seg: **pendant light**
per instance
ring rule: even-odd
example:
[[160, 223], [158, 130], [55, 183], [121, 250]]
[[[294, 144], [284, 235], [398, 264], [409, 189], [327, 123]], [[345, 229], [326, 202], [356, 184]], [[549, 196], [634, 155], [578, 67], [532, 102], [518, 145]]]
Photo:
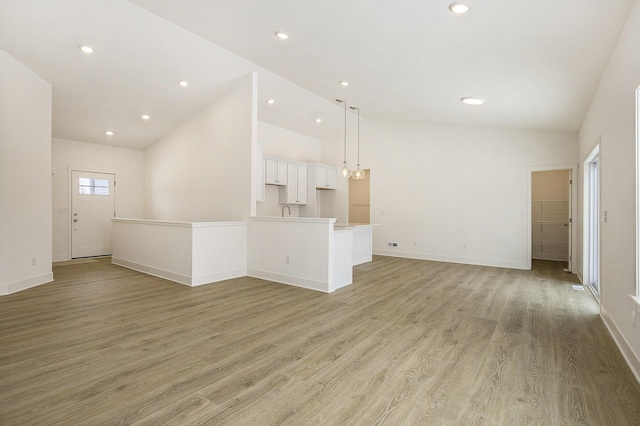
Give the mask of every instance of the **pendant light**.
[[353, 171], [351, 177], [356, 180], [360, 180], [365, 179], [365, 170], [360, 169], [359, 155], [360, 137], [360, 108], [351, 106], [351, 110], [357, 110], [358, 120], [357, 141], [358, 145], [357, 152], [357, 170]]
[[352, 176], [352, 172], [347, 165], [346, 155], [347, 149], [346, 150], [347, 132], [347, 104], [345, 100], [336, 99], [336, 101], [340, 103], [344, 103], [344, 156], [343, 167], [340, 172], [341, 176], [348, 179]]

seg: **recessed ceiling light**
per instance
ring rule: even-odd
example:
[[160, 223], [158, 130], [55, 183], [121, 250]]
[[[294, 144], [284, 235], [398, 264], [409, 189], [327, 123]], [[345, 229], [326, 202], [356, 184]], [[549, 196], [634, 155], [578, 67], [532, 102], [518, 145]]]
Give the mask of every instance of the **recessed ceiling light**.
[[321, 123], [322, 121], [322, 119], [320, 118], [318, 118], [314, 121], [317, 123]]
[[189, 84], [189, 82], [184, 80], [180, 80], [178, 84], [183, 87], [187, 87]]
[[108, 136], [113, 136], [114, 134], [114, 132], [112, 131], [107, 131], [104, 133]]
[[275, 100], [273, 99], [268, 99], [266, 102], [271, 105], [273, 105], [275, 102]]
[[140, 117], [145, 120], [149, 120], [151, 118], [150, 115], [145, 114]]
[[94, 49], [89, 46], [85, 45], [80, 45], [79, 48], [82, 52], [89, 54], [93, 53], [94, 51]]
[[465, 2], [454, 2], [449, 5], [449, 7], [450, 11], [456, 14], [462, 14], [466, 13], [470, 10], [471, 6], [469, 3]]
[[286, 33], [281, 31], [276, 31], [275, 34], [279, 39], [284, 40], [288, 39], [289, 38], [289, 34]]
[[345, 81], [341, 81], [339, 82], [340, 84], [341, 85], [345, 87], [349, 85], [349, 82]]
[[485, 101], [481, 99], [468, 97], [464, 97], [460, 100], [464, 103], [468, 105], [482, 105]]

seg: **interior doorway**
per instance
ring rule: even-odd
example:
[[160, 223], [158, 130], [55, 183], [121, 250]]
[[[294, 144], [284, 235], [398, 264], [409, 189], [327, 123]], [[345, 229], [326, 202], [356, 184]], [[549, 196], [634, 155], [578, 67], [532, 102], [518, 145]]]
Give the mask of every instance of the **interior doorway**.
[[111, 220], [115, 215], [115, 174], [78, 171], [73, 170], [71, 174], [71, 189], [72, 193], [71, 200], [71, 258], [91, 257], [109, 255], [111, 254]]
[[370, 223], [370, 180], [371, 172], [369, 168], [365, 172], [365, 179], [355, 180], [357, 179], [349, 179], [349, 223]]
[[[574, 185], [578, 168], [578, 164], [561, 164], [548, 166], [527, 166], [528, 176], [528, 212], [522, 212], [522, 216], [527, 218], [527, 234], [526, 261], [529, 270], [532, 266], [532, 258], [537, 258], [542, 248], [536, 245], [540, 243], [541, 233], [547, 234], [546, 253], [551, 255], [557, 252], [564, 251], [564, 244], [566, 244], [566, 271], [574, 272], [575, 247], [577, 247], [577, 235], [573, 231], [574, 219], [577, 214], [577, 192]], [[565, 183], [560, 185], [552, 192], [539, 195], [537, 190], [534, 198], [534, 176], [540, 176], [544, 178], [552, 175], [534, 175], [539, 172], [558, 172], [556, 176], [564, 176]], [[569, 191], [566, 196], [558, 195], [564, 191]], [[554, 260], [561, 260], [556, 253]], [[568, 217], [565, 217], [564, 210], [568, 211]], [[541, 209], [545, 209], [547, 213], [543, 215]], [[536, 203], [540, 201], [550, 201], [546, 203]], [[540, 222], [550, 222], [541, 224]]]
[[571, 172], [567, 170], [538, 171], [532, 174], [532, 210], [531, 214], [532, 220], [532, 259], [559, 261], [563, 263], [565, 269], [569, 269], [570, 225], [571, 219], [570, 215], [571, 193]]

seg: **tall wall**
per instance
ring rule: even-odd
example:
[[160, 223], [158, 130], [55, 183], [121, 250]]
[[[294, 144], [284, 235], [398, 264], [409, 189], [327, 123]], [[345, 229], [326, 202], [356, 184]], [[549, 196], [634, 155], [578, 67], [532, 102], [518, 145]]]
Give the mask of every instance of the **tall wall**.
[[117, 183], [115, 191], [116, 215], [122, 218], [135, 218], [139, 219], [143, 217], [143, 203], [144, 155], [143, 151], [108, 146], [53, 138], [52, 144], [52, 165], [53, 169], [52, 182], [53, 252], [53, 261], [60, 261], [70, 259], [71, 254], [70, 239], [70, 176], [71, 170], [108, 173], [115, 173]]
[[[580, 131], [579, 142], [579, 158], [582, 165], [592, 151], [598, 141], [600, 141], [600, 236], [600, 269], [601, 313], [618, 344], [634, 369], [640, 381], [640, 330], [633, 328], [631, 312], [637, 308], [628, 296], [636, 292], [636, 202], [638, 195], [635, 178], [636, 168], [636, 90], [640, 83], [640, 3], [636, 1], [611, 57]], [[580, 269], [585, 269], [581, 255], [578, 260]], [[604, 222], [604, 211], [609, 219]], [[581, 172], [580, 187], [583, 187]]]
[[258, 122], [258, 141], [265, 143], [264, 153], [270, 155], [306, 162], [320, 161], [321, 156], [321, 141], [317, 139], [276, 126], [262, 122]]
[[51, 138], [52, 86], [16, 60], [4, 51], [0, 51], [0, 265], [0, 295], [11, 293], [48, 282], [53, 280], [52, 268], [51, 175]]
[[[371, 222], [383, 225], [374, 229], [374, 253], [444, 261], [528, 269], [527, 249], [528, 194], [528, 166], [538, 166], [577, 163], [577, 133], [463, 126], [412, 124], [381, 122], [363, 122], [361, 161], [363, 168], [371, 168]], [[389, 247], [388, 242], [398, 242], [398, 247]]]
[[203, 109], [145, 150], [145, 187], [144, 218], [179, 221], [226, 221], [247, 219], [255, 209], [255, 185], [253, 159], [256, 150], [257, 124], [255, 95], [256, 91], [256, 74], [249, 74], [234, 81], [228, 90]]

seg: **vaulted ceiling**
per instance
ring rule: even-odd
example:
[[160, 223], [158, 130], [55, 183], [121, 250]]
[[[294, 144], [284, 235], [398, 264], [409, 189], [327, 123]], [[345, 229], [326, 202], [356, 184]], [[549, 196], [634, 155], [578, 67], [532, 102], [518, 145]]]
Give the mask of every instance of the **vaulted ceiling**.
[[[258, 72], [261, 119], [313, 136], [320, 135], [315, 119], [339, 109], [333, 99], [342, 98], [361, 108], [363, 118], [371, 120], [492, 126], [577, 131], [634, 0], [599, 1], [595, 0], [469, 0], [470, 11], [460, 16], [449, 11], [450, 0], [324, 0], [130, 0], [0, 0], [0, 47], [53, 85], [53, 137], [143, 149], [217, 96], [234, 78], [252, 71]], [[463, 97], [477, 97], [486, 101], [482, 106], [468, 106], [459, 101]], [[93, 47], [95, 53], [85, 55], [77, 47], [83, 44]], [[266, 97], [276, 99], [277, 110], [265, 104]], [[286, 41], [275, 37], [276, 30], [290, 34]], [[188, 80], [189, 87], [179, 87], [179, 80]], [[104, 135], [106, 130], [114, 130], [114, 136]], [[292, 88], [285, 79], [300, 87]]]

